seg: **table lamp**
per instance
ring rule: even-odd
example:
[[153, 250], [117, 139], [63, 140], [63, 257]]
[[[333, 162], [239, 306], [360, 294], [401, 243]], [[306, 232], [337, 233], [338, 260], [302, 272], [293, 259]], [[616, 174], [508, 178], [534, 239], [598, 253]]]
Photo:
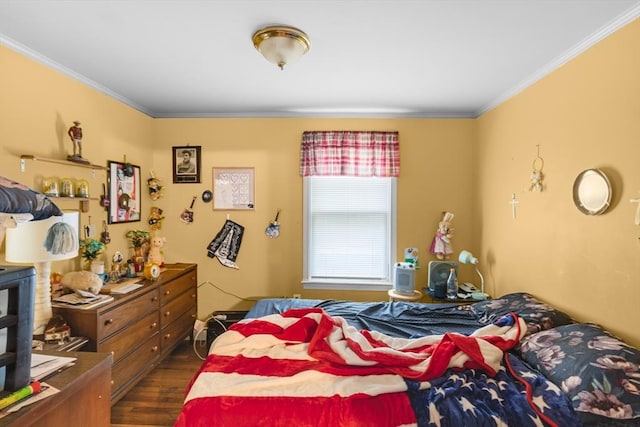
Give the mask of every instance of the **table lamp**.
[[465, 264], [473, 264], [475, 269], [477, 273], [480, 277], [481, 283], [481, 292], [473, 292], [471, 295], [473, 299], [478, 300], [485, 300], [488, 296], [484, 291], [484, 279], [482, 275], [477, 266], [478, 262], [478, 259], [472, 255], [472, 253], [466, 250], [460, 252], [458, 259], [460, 263]]
[[62, 216], [53, 216], [48, 219], [18, 223], [15, 227], [6, 229], [6, 241], [5, 258], [7, 262], [33, 264], [36, 271], [36, 282], [34, 310], [34, 335], [43, 335], [47, 324], [52, 315], [50, 280], [51, 262], [75, 258], [78, 254], [78, 244], [79, 212], [64, 212]]

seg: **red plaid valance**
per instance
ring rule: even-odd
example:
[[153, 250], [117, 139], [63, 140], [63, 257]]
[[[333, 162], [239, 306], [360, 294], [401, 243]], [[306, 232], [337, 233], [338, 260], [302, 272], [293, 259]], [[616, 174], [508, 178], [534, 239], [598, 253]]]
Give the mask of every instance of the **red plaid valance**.
[[382, 177], [398, 177], [400, 166], [398, 132], [337, 131], [305, 131], [302, 136], [300, 172], [301, 176], [335, 176]]

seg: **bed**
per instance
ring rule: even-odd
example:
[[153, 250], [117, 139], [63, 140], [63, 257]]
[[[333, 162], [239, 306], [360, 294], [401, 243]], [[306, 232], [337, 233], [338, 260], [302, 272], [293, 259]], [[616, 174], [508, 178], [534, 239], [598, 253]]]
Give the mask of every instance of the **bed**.
[[640, 426], [640, 351], [626, 344], [595, 324], [576, 322], [564, 313], [525, 293], [514, 293], [499, 298], [466, 305], [383, 302], [360, 303], [345, 301], [289, 299], [270, 299], [259, 301], [245, 317], [215, 339], [204, 362], [189, 384], [182, 410], [175, 426], [564, 426]]

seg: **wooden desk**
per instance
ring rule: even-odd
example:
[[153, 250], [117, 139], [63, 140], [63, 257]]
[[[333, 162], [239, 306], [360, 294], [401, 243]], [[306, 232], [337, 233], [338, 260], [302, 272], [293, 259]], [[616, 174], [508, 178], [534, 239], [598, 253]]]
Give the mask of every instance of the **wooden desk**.
[[111, 354], [99, 353], [68, 352], [63, 355], [77, 358], [75, 365], [67, 368], [43, 381], [60, 390], [56, 395], [44, 399], [21, 409], [17, 412], [0, 419], [0, 427], [9, 426], [20, 426], [57, 427], [61, 426], [76, 427], [90, 426], [95, 427], [110, 427], [110, 414], [111, 370], [112, 358]]

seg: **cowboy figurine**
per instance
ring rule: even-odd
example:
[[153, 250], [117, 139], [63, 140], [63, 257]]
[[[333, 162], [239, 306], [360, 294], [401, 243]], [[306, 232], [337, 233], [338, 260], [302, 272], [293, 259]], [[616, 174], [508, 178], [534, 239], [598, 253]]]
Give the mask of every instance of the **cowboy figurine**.
[[68, 160], [77, 162], [88, 163], [88, 161], [82, 157], [82, 129], [79, 121], [74, 121], [74, 126], [70, 127], [68, 131], [68, 134], [71, 139], [73, 143], [73, 156], [68, 156]]

